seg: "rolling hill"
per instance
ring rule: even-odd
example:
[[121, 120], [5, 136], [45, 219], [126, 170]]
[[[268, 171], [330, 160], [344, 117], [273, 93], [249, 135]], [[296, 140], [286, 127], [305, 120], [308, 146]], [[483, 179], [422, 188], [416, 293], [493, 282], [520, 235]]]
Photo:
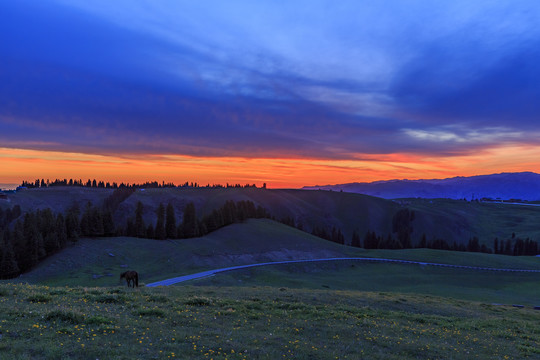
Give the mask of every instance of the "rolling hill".
[[[276, 219], [293, 218], [297, 225], [301, 224], [308, 232], [315, 226], [330, 229], [334, 226], [342, 230], [348, 241], [355, 229], [364, 234], [369, 230], [382, 234], [389, 233], [393, 214], [399, 209], [400, 205], [388, 200], [357, 194], [342, 194], [327, 192], [308, 192], [300, 190], [277, 190], [245, 188], [150, 188], [136, 191], [118, 206], [114, 214], [115, 224], [125, 224], [129, 218], [133, 218], [138, 201], [143, 204], [143, 216], [146, 224], [155, 224], [157, 219], [156, 210], [161, 202], [166, 206], [169, 202], [174, 206], [178, 222], [181, 222], [185, 206], [191, 202], [195, 204], [197, 215], [201, 217], [224, 205], [227, 200], [237, 201], [248, 200], [267, 209]], [[76, 203], [82, 211], [88, 202], [100, 207], [107, 197], [114, 192], [110, 189], [71, 187], [54, 187], [49, 188], [26, 189], [9, 195], [9, 202], [0, 201], [0, 206], [9, 206], [20, 205], [23, 212], [37, 209], [50, 208], [55, 212], [63, 212]]]
[[272, 261], [348, 256], [359, 254], [361, 250], [333, 243], [268, 219], [250, 220], [245, 223], [227, 226], [203, 237], [178, 240], [154, 240], [125, 237], [105, 238], [84, 238], [58, 253], [46, 259], [31, 271], [22, 275], [18, 280], [23, 282], [65, 285], [77, 285], [88, 283], [92, 286], [107, 286], [120, 284], [118, 274], [128, 268], [136, 268], [142, 275], [145, 282], [155, 281], [185, 273], [193, 273], [207, 269]]
[[[228, 226], [206, 236], [198, 238], [165, 241], [124, 237], [110, 238], [82, 239], [45, 260], [29, 272], [10, 281], [53, 286], [113, 286], [124, 285], [117, 276], [127, 269], [135, 269], [139, 272], [141, 284], [218, 268], [267, 262], [306, 259], [345, 257], [370, 257], [496, 268], [525, 269], [540, 269], [540, 259], [533, 257], [517, 257], [476, 253], [465, 253], [425, 249], [391, 250], [368, 250], [349, 247], [329, 242], [268, 219], [261, 219]], [[470, 270], [394, 263], [379, 263], [345, 261], [278, 265], [247, 269], [219, 274], [213, 277], [189, 282], [193, 285], [230, 286], [264, 286], [298, 288], [418, 293], [480, 301], [537, 305], [540, 293], [536, 285], [538, 274]]]
[[[450, 242], [465, 243], [475, 235], [481, 242], [492, 248], [494, 238], [507, 239], [514, 234], [518, 237], [536, 240], [540, 239], [540, 207], [444, 199], [420, 199], [390, 200], [359, 194], [329, 191], [279, 190], [248, 188], [151, 188], [143, 190], [137, 190], [120, 204], [113, 215], [116, 224], [125, 224], [129, 218], [133, 218], [138, 201], [142, 204], [145, 224], [155, 224], [157, 219], [156, 210], [160, 203], [173, 205], [178, 222], [182, 221], [183, 211], [187, 203], [194, 202], [198, 217], [211, 213], [215, 209], [221, 207], [228, 200], [238, 201], [248, 200], [265, 208], [278, 221], [285, 218], [293, 219], [295, 224], [310, 233], [314, 227], [329, 229], [335, 227], [343, 232], [346, 244], [350, 242], [353, 232], [357, 231], [362, 238], [369, 230], [385, 237], [393, 232], [392, 218], [401, 209], [407, 208], [415, 212], [415, 217], [412, 223], [412, 243], [417, 243], [425, 233], [428, 239], [441, 238]], [[49, 207], [56, 212], [64, 211], [76, 203], [82, 210], [89, 201], [99, 207], [114, 190], [108, 189], [72, 187], [54, 187], [50, 188], [26, 189], [9, 195], [8, 200], [0, 200], [0, 206], [5, 207], [20, 205], [23, 211], [27, 211]]]

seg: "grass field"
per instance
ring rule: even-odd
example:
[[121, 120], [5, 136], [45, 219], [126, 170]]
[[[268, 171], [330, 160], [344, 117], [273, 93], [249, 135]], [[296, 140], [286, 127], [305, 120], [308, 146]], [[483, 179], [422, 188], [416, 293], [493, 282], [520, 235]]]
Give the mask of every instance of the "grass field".
[[120, 284], [118, 274], [128, 268], [136, 269], [142, 276], [144, 282], [149, 282], [186, 273], [190, 273], [223, 267], [271, 261], [346, 256], [358, 253], [357, 249], [340, 245], [324, 240], [290, 227], [268, 220], [251, 220], [243, 224], [233, 224], [201, 238], [162, 241], [122, 237], [114, 238], [82, 239], [77, 243], [40, 263], [36, 268], [22, 276], [19, 281], [52, 285], [67, 285], [112, 286]]
[[470, 202], [445, 199], [407, 199], [408, 206], [416, 211], [418, 216], [414, 224], [415, 230], [414, 237], [421, 237], [422, 232], [446, 239], [453, 238], [467, 240], [474, 236], [478, 236], [481, 242], [492, 248], [494, 239], [505, 240], [511, 238], [512, 233], [524, 239], [528, 237], [534, 240], [540, 240], [540, 207], [494, 203]]
[[[356, 262], [303, 264], [266, 267], [227, 273], [173, 287], [129, 289], [119, 281], [118, 274], [128, 268], [139, 270], [143, 283], [220, 267], [270, 261], [331, 257], [378, 257], [475, 266], [540, 269], [540, 258], [449, 252], [423, 249], [407, 250], [364, 250], [335, 244], [269, 220], [251, 220], [245, 223], [229, 226], [202, 238], [168, 241], [127, 238], [84, 239], [48, 259], [21, 278], [0, 282], [0, 359], [279, 359], [495, 359], [540, 358], [540, 311], [533, 310], [533, 305], [539, 305], [538, 274], [488, 272], [409, 265]], [[526, 305], [523, 309], [509, 306], [516, 303]]]
[[[127, 269], [135, 269], [141, 274], [141, 284], [208, 270], [231, 266], [275, 261], [337, 257], [371, 257], [497, 268], [540, 269], [540, 257], [523, 257], [417, 249], [405, 250], [364, 250], [332, 243], [269, 220], [251, 220], [246, 223], [229, 226], [202, 238], [171, 241], [163, 241], [129, 238], [83, 239], [78, 243], [46, 260], [30, 272], [12, 281], [53, 286], [118, 286], [123, 284], [119, 279], [119, 274]], [[210, 279], [193, 281], [192, 285], [203, 284], [217, 286], [266, 286], [317, 289], [327, 288], [345, 290], [405, 292], [427, 294], [496, 303], [517, 303], [531, 305], [540, 305], [540, 288], [538, 284], [540, 274], [491, 272], [412, 265], [382, 264], [359, 262], [332, 262], [274, 266], [224, 273]]]
[[295, 264], [282, 266], [262, 267], [218, 274], [213, 277], [192, 281], [191, 284], [205, 286], [267, 286], [312, 289], [324, 289], [421, 294], [485, 302], [489, 304], [495, 303], [504, 304], [520, 304], [531, 307], [540, 305], [540, 274], [516, 273], [504, 273], [484, 271], [477, 271], [410, 265], [347, 262], [316, 264]]
[[60, 287], [2, 284], [0, 288], [0, 357], [7, 359], [158, 359], [180, 358], [187, 359], [490, 359], [540, 358], [540, 311], [500, 306], [421, 295], [380, 292], [368, 292], [260, 287], [182, 287], [129, 289], [114, 287], [102, 288]]

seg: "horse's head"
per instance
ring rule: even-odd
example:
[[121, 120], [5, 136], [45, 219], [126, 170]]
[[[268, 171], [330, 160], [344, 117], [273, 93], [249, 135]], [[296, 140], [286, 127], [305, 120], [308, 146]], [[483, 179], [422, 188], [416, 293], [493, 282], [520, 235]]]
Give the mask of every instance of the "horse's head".
[[124, 278], [125, 277], [127, 272], [124, 272], [120, 274], [120, 279]]

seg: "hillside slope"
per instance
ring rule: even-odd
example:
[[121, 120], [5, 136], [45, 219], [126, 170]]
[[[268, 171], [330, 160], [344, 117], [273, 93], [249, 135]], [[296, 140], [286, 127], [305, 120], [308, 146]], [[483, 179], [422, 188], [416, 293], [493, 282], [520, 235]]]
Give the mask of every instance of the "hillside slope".
[[69, 285], [108, 286], [121, 284], [117, 275], [128, 268], [137, 270], [145, 283], [179, 275], [215, 268], [272, 261], [348, 256], [359, 254], [361, 250], [333, 243], [270, 220], [250, 220], [245, 223], [231, 225], [200, 238], [164, 241], [124, 237], [110, 238], [83, 239], [45, 260], [32, 270], [18, 278], [17, 281], [57, 285]]
[[[409, 199], [393, 201], [360, 194], [330, 191], [278, 190], [246, 188], [165, 188], [137, 190], [119, 205], [114, 215], [115, 223], [124, 226], [129, 218], [134, 218], [136, 206], [139, 201], [143, 204], [143, 216], [146, 224], [155, 224], [157, 219], [156, 210], [161, 202], [166, 205], [170, 202], [175, 210], [177, 223], [181, 223], [185, 206], [190, 202], [194, 203], [199, 218], [222, 206], [228, 200], [237, 201], [248, 200], [267, 209], [278, 221], [284, 218], [291, 218], [307, 232], [311, 232], [314, 227], [324, 228], [328, 231], [335, 227], [343, 232], [346, 244], [351, 241], [352, 233], [356, 230], [363, 239], [367, 231], [373, 231], [385, 237], [393, 231], [392, 218], [400, 209], [407, 208], [415, 211], [412, 236], [413, 243], [417, 243], [425, 233], [428, 240], [435, 238], [445, 239], [450, 242], [465, 243], [474, 236], [489, 247], [493, 247], [493, 238], [498, 237], [501, 241], [510, 238], [513, 234], [524, 239], [528, 237], [534, 240], [540, 239], [540, 228], [537, 223], [540, 218], [540, 207], [474, 202], [445, 199]], [[113, 190], [104, 189], [69, 187], [29, 189], [9, 195], [9, 202], [4, 200], [0, 204], [5, 207], [19, 204], [26, 211], [49, 207], [56, 211], [64, 211], [76, 203], [82, 210], [89, 201], [100, 207]]]
[[[215, 209], [222, 207], [227, 200], [238, 201], [247, 200], [266, 209], [278, 220], [285, 218], [293, 218], [296, 224], [300, 224], [310, 233], [314, 226], [330, 229], [335, 226], [345, 233], [346, 240], [350, 241], [352, 232], [356, 230], [363, 235], [369, 230], [382, 234], [390, 233], [393, 214], [399, 209], [399, 205], [387, 200], [358, 194], [323, 192], [308, 192], [300, 190], [279, 190], [244, 188], [166, 188], [160, 189], [150, 188], [136, 191], [117, 207], [114, 217], [116, 224], [125, 225], [128, 219], [134, 217], [136, 207], [139, 200], [143, 205], [143, 216], [146, 224], [155, 224], [157, 219], [156, 210], [162, 202], [165, 206], [170, 202], [174, 207], [178, 224], [182, 221], [183, 210], [188, 203], [194, 202], [199, 218], [210, 213]], [[83, 211], [88, 201], [99, 207], [114, 190], [106, 189], [70, 187], [28, 189], [9, 195], [9, 203], [4, 201], [4, 206], [20, 205], [23, 212], [48, 207], [57, 212], [62, 212], [75, 204]]]
[[540, 207], [497, 203], [468, 202], [468, 201], [444, 199], [408, 199], [400, 202], [416, 212], [416, 217], [413, 223], [414, 230], [412, 235], [413, 239], [419, 239], [424, 232], [428, 238], [436, 237], [462, 243], [475, 236], [479, 238], [481, 242], [492, 248], [494, 239], [504, 240], [512, 238], [513, 234], [523, 239], [529, 238], [535, 240], [540, 240]]

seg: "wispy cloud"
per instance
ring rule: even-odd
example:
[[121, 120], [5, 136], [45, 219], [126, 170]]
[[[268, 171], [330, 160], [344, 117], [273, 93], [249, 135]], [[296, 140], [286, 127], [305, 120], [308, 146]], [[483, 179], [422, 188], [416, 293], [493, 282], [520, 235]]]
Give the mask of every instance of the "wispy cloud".
[[[468, 129], [457, 126], [448, 126], [443, 129], [404, 129], [403, 132], [407, 135], [419, 141], [436, 142], [452, 142], [460, 144], [470, 144], [475, 145], [482, 144], [499, 144], [503, 142], [523, 140], [525, 137], [523, 131], [516, 131], [509, 128], [499, 127], [490, 127], [478, 129]], [[539, 136], [537, 132], [533, 134], [528, 134], [531, 138]]]

